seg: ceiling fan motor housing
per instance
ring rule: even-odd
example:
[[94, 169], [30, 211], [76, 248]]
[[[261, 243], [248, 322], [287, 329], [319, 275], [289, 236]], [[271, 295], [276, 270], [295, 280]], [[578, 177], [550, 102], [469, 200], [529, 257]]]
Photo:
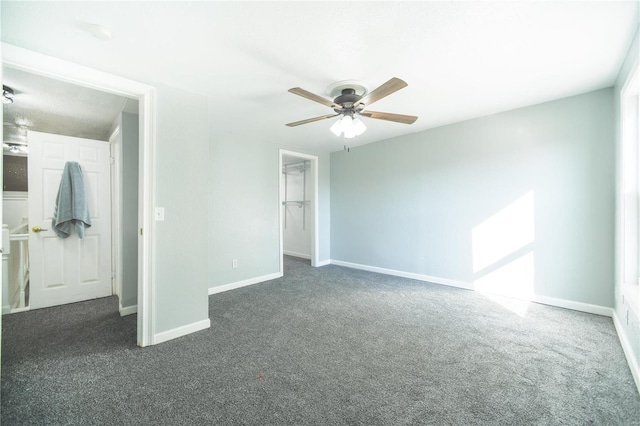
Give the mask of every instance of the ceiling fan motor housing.
[[342, 90], [342, 94], [334, 99], [335, 103], [342, 106], [344, 109], [348, 109], [352, 108], [355, 103], [362, 99], [362, 96], [356, 94], [355, 90], [351, 88], [346, 88]]

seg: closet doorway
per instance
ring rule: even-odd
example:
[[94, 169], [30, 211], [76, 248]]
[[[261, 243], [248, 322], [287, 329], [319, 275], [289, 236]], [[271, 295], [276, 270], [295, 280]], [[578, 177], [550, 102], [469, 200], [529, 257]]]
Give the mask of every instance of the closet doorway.
[[280, 178], [280, 195], [279, 199], [280, 213], [280, 272], [284, 274], [283, 261], [283, 256], [288, 255], [311, 260], [311, 266], [318, 266], [318, 225], [317, 221], [318, 213], [318, 157], [286, 150], [280, 150], [279, 168]]

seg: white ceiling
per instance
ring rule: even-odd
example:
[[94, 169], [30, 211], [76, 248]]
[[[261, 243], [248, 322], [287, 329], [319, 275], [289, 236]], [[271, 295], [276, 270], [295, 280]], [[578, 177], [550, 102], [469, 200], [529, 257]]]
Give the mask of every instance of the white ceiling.
[[[408, 125], [364, 118], [368, 131], [350, 142], [350, 147], [484, 115], [612, 86], [639, 23], [638, 1], [470, 2], [134, 2], [2, 2], [2, 41], [147, 83], [161, 83], [204, 95], [211, 99], [210, 116], [216, 129], [243, 134], [269, 142], [332, 151], [341, 149], [344, 142], [328, 132], [333, 119], [291, 128], [283, 124], [331, 113], [329, 108], [286, 92], [297, 86], [326, 97], [325, 89], [336, 81], [352, 79], [364, 81], [373, 89], [394, 76], [405, 80], [409, 86], [376, 103], [373, 110], [420, 116], [416, 123]], [[101, 24], [112, 30], [112, 41], [99, 40], [88, 33], [87, 24]]]
[[26, 131], [30, 130], [107, 141], [112, 130], [112, 126], [118, 114], [129, 104], [135, 104], [137, 114], [137, 101], [56, 80], [3, 66], [3, 84], [14, 89], [14, 104], [3, 104], [3, 142], [15, 144], [27, 144]]

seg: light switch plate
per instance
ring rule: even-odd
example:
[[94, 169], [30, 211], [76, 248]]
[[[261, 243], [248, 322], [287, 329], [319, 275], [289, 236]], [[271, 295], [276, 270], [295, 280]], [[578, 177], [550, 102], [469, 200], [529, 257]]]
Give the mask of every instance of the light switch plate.
[[164, 207], [156, 207], [155, 210], [155, 220], [158, 221], [164, 221], [165, 217], [164, 211]]

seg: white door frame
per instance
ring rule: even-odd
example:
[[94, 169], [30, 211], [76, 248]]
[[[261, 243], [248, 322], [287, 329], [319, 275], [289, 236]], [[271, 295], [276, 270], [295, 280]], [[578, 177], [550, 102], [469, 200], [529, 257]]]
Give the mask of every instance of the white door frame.
[[288, 150], [279, 149], [279, 161], [278, 176], [279, 190], [278, 205], [279, 211], [280, 257], [280, 273], [284, 274], [284, 239], [283, 218], [282, 199], [283, 195], [281, 189], [282, 178], [283, 156], [287, 155], [302, 158], [311, 162], [311, 174], [313, 182], [312, 219], [311, 252], [311, 265], [315, 267], [319, 265], [319, 240], [318, 236], [319, 232], [318, 221], [318, 166], [319, 164], [317, 156], [302, 153]]
[[122, 111], [115, 120], [116, 126], [109, 138], [111, 162], [111, 197], [112, 219], [112, 275], [111, 277], [113, 294], [117, 295], [119, 299], [119, 309], [121, 316], [131, 313], [135, 313], [137, 311], [123, 313], [122, 300], [122, 278], [123, 258], [122, 253], [123, 247], [123, 239], [121, 226], [122, 218], [122, 206], [121, 202], [122, 186], [122, 169], [121, 165], [122, 157]]
[[156, 89], [150, 86], [100, 71], [4, 43], [1, 44], [2, 60], [3, 64], [17, 69], [86, 87], [138, 100], [140, 107], [139, 115], [140, 125], [140, 161], [139, 165], [140, 175], [139, 191], [141, 203], [139, 205], [139, 258], [138, 273], [139, 277], [138, 294], [137, 344], [142, 347], [154, 344], [154, 327], [153, 314], [155, 298], [154, 273], [155, 224], [153, 219], [155, 162], [155, 143]]

